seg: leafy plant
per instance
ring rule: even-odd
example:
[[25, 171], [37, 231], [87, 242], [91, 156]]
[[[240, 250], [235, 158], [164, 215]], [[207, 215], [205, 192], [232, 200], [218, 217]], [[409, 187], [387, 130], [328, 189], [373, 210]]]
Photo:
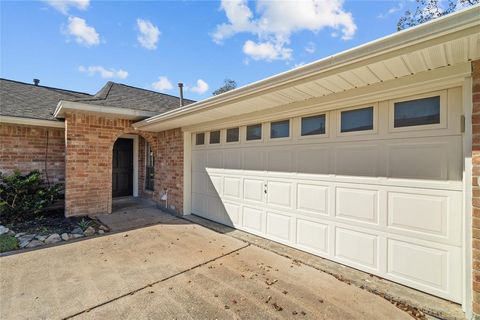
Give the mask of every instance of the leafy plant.
[[479, 3], [479, 0], [450, 0], [446, 1], [434, 0], [416, 0], [417, 8], [413, 11], [407, 10], [400, 18], [397, 24], [397, 29], [398, 31], [412, 27], [451, 13], [460, 9], [468, 7]]
[[76, 224], [83, 230], [81, 231], [84, 231], [91, 225], [91, 221], [87, 220], [86, 221], [83, 217], [82, 220]]
[[58, 184], [50, 186], [46, 185], [42, 180], [40, 171], [34, 170], [29, 173], [24, 175], [17, 171], [9, 175], [0, 174], [0, 220], [4, 223], [10, 223], [18, 221], [22, 221], [37, 217], [46, 207], [50, 205], [61, 196], [62, 185]]
[[1, 253], [13, 250], [18, 249], [18, 242], [16, 238], [14, 236], [6, 234], [2, 234], [1, 236], [0, 234], [0, 253]]
[[212, 92], [213, 95], [218, 95], [225, 92], [235, 89], [237, 86], [237, 84], [235, 80], [232, 80], [227, 78], [227, 79], [224, 80], [224, 84], [219, 88]]

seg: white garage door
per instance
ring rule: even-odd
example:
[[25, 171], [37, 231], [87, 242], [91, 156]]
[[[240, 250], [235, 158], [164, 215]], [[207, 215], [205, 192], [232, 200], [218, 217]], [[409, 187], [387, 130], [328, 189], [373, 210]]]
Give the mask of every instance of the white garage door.
[[[456, 88], [405, 99], [383, 101], [358, 108], [319, 112], [305, 117], [299, 116], [261, 124], [261, 139], [247, 141], [247, 129], [246, 125], [238, 128], [239, 141], [235, 142], [236, 128], [231, 128], [227, 142], [227, 129], [203, 133], [193, 134], [192, 161], [192, 213], [359, 269], [453, 301], [460, 302], [462, 293], [462, 138], [460, 124], [461, 89]], [[250, 126], [248, 132], [251, 138], [258, 134], [260, 127]], [[325, 130], [310, 134], [323, 119]], [[412, 112], [409, 106], [425, 112]], [[369, 128], [368, 120], [371, 115], [373, 125]]]

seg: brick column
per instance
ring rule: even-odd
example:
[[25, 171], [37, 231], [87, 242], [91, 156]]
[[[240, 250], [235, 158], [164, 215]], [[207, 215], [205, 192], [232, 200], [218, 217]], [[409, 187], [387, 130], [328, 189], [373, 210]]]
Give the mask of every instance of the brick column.
[[472, 271], [473, 291], [472, 295], [473, 305], [473, 312], [478, 315], [480, 315], [480, 60], [472, 61], [472, 95], [473, 99], [472, 120], [472, 202], [473, 209], [472, 216], [472, 245], [473, 249], [472, 256]]

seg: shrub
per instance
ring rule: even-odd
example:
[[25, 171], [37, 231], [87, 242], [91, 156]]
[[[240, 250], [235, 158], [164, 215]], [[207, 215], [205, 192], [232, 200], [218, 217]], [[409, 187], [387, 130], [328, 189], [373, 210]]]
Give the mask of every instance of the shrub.
[[1, 253], [13, 250], [18, 249], [18, 244], [17, 240], [14, 236], [5, 234], [1, 235], [0, 236], [0, 253]]
[[60, 184], [49, 186], [44, 183], [38, 170], [35, 170], [23, 176], [19, 171], [9, 175], [0, 174], [0, 220], [4, 223], [22, 221], [36, 216], [55, 201], [60, 198], [62, 187]]

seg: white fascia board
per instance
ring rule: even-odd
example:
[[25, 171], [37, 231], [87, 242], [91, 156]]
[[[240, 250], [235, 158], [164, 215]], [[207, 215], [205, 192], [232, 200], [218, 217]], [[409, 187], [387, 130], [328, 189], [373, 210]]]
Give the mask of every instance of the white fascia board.
[[266, 90], [271, 90], [301, 79], [308, 78], [359, 62], [406, 48], [451, 34], [472, 28], [477, 29], [480, 25], [480, 4], [408, 29], [387, 36], [339, 53], [316, 61], [298, 68], [284, 72], [210, 98], [143, 120], [133, 124], [135, 128], [144, 127], [193, 112], [227, 103], [235, 99], [239, 99]]
[[56, 108], [54, 113], [54, 117], [59, 118], [64, 118], [66, 112], [71, 111], [79, 111], [85, 113], [102, 114], [116, 117], [124, 119], [134, 120], [138, 120], [150, 117], [158, 113], [123, 108], [90, 104], [81, 102], [76, 102], [61, 100], [58, 104]]
[[59, 128], [63, 128], [65, 127], [65, 123], [61, 121], [50, 120], [36, 119], [19, 117], [7, 116], [0, 116], [0, 123], [19, 124], [17, 125], [36, 126], [46, 127]]

